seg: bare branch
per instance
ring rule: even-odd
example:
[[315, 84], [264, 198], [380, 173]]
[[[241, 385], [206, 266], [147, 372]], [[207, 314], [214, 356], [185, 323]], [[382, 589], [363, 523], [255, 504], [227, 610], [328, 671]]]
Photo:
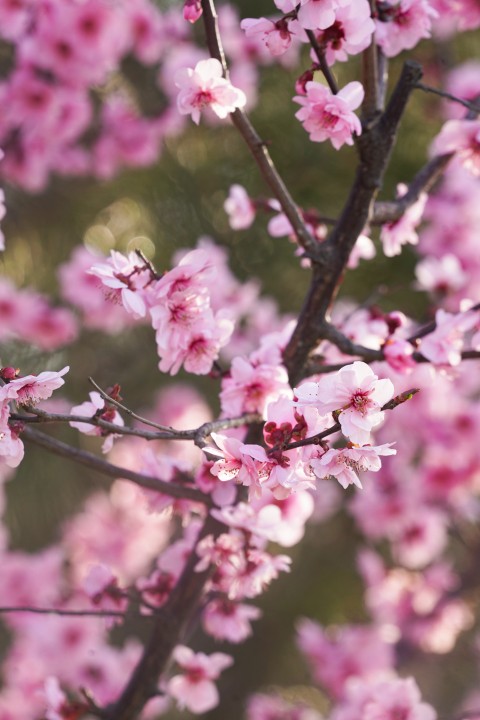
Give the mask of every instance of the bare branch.
[[65, 609], [43, 608], [31, 606], [13, 606], [9, 607], [0, 607], [0, 614], [19, 613], [28, 613], [60, 616], [97, 617], [117, 617], [124, 618], [126, 613], [122, 611], [108, 610], [81, 610]]
[[106, 476], [116, 479], [127, 479], [144, 488], [155, 491], [174, 498], [190, 500], [201, 503], [209, 507], [213, 505], [211, 498], [200, 490], [182, 485], [166, 482], [154, 477], [142, 474], [113, 465], [91, 453], [71, 446], [31, 428], [25, 428], [22, 432], [22, 438], [51, 452], [88, 467]]
[[[265, 143], [257, 133], [245, 112], [238, 108], [231, 116], [232, 122], [242, 136], [250, 150], [264, 178], [282, 207], [283, 211], [290, 222], [300, 244], [309, 256], [315, 257], [318, 252], [318, 243], [309, 232], [298, 208], [284, 182], [280, 176], [271, 158]], [[218, 28], [218, 20], [213, 0], [201, 0], [207, 43], [211, 57], [219, 60], [222, 64], [225, 76], [228, 76], [228, 69]]]

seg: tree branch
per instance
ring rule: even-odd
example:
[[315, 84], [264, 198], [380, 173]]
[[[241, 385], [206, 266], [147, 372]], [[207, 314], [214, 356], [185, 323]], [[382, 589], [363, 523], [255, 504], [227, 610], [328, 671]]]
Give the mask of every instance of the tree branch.
[[[107, 709], [106, 717], [110, 720], [136, 720], [145, 704], [156, 691], [160, 677], [167, 667], [174, 647], [181, 642], [190, 621], [201, 599], [205, 585], [214, 570], [213, 566], [202, 572], [194, 571], [199, 559], [195, 549], [191, 554], [177, 583], [165, 605], [159, 610], [142, 657], [134, 671], [121, 696], [115, 704]], [[223, 529], [223, 525], [209, 516], [204, 525], [196, 544], [208, 534], [218, 535]]]
[[190, 500], [201, 503], [209, 507], [213, 505], [211, 498], [206, 494], [197, 489], [163, 481], [157, 478], [116, 466], [105, 461], [93, 454], [73, 447], [63, 442], [31, 428], [25, 428], [22, 432], [22, 438], [53, 453], [76, 462], [92, 469], [103, 475], [117, 479], [127, 479], [142, 487], [174, 498]]
[[313, 270], [311, 284], [295, 330], [284, 352], [284, 361], [288, 370], [291, 384], [296, 385], [309, 354], [323, 336], [322, 331], [323, 323], [336, 293], [351, 251], [358, 237], [370, 218], [375, 197], [381, 185], [384, 173], [394, 145], [399, 124], [409, 98], [422, 74], [421, 67], [415, 62], [405, 62], [398, 82], [385, 111], [378, 122], [367, 128], [357, 140], [360, 161], [354, 182], [340, 218], [328, 237], [319, 247], [319, 254], [313, 261]]
[[317, 58], [320, 69], [323, 74], [332, 93], [337, 95], [338, 91], [338, 86], [334, 76], [326, 60], [325, 51], [318, 42], [313, 31], [311, 30], [305, 30], [306, 33], [312, 48]]
[[431, 160], [418, 172], [410, 183], [407, 192], [400, 198], [394, 201], [387, 202], [383, 201], [375, 203], [370, 225], [380, 225], [386, 223], [394, 222], [401, 218], [408, 208], [418, 200], [422, 192], [428, 192], [441, 176], [453, 155], [453, 152], [435, 157]]
[[[315, 257], [318, 252], [318, 242], [312, 237], [307, 228], [299, 210], [285, 184], [278, 172], [271, 158], [265, 143], [258, 134], [243, 110], [238, 109], [229, 116], [249, 148], [265, 180], [278, 200], [294, 231], [299, 243], [310, 257]], [[211, 57], [218, 59], [221, 63], [226, 77], [228, 77], [228, 69], [218, 26], [218, 18], [213, 0], [201, 0], [207, 44]]]

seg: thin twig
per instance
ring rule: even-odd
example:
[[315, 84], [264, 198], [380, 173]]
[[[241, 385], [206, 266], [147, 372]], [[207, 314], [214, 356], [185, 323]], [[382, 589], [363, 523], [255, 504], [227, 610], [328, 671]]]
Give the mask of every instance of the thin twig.
[[197, 428], [184, 430], [177, 430], [173, 428], [163, 431], [151, 432], [125, 426], [121, 426], [104, 420], [100, 417], [87, 417], [74, 415], [51, 413], [32, 407], [26, 408], [31, 415], [12, 413], [10, 418], [25, 424], [68, 423], [74, 422], [88, 424], [118, 435], [136, 436], [149, 441], [164, 440], [175, 441], [192, 441], [200, 448], [204, 446], [206, 438], [213, 432], [221, 430], [241, 427], [259, 422], [262, 418], [258, 414], [250, 413], [234, 418], [227, 418], [206, 422]]
[[[325, 438], [341, 430], [341, 424], [337, 421], [334, 425], [308, 438], [283, 445], [273, 447], [268, 450], [266, 454], [271, 454], [279, 450], [283, 452], [310, 445], [320, 445]], [[392, 410], [409, 400], [420, 391], [418, 388], [413, 388], [396, 396], [382, 406], [380, 411]]]
[[460, 104], [470, 111], [476, 115], [480, 114], [480, 105], [477, 103], [462, 99], [449, 93], [430, 86], [428, 86], [420, 82], [416, 84], [416, 88], [428, 93], [434, 94], [449, 100], [456, 103]]
[[123, 618], [127, 615], [124, 611], [106, 610], [81, 610], [65, 609], [43, 608], [31, 606], [8, 606], [4, 607], [0, 607], [0, 614], [15, 613], [29, 613], [60, 616], [97, 617], [119, 617]]
[[325, 52], [321, 45], [319, 44], [313, 30], [306, 30], [306, 33], [312, 48], [318, 60], [319, 67], [323, 74], [332, 93], [337, 95], [338, 91], [338, 86], [331, 70], [326, 60]]
[[92, 377], [88, 377], [89, 381], [106, 401], [125, 412], [131, 417], [142, 423], [162, 431], [174, 433], [176, 432], [172, 427], [158, 424], [139, 415], [138, 415], [129, 408], [118, 401], [114, 399], [95, 382]]

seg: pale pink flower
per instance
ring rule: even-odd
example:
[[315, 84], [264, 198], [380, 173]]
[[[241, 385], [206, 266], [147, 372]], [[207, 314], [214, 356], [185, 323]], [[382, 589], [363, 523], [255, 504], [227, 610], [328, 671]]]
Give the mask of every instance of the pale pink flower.
[[4, 462], [9, 467], [14, 468], [18, 467], [24, 456], [24, 448], [23, 443], [18, 436], [18, 431], [15, 427], [11, 428], [8, 422], [10, 414], [9, 409], [9, 400], [0, 402], [0, 463]]
[[310, 459], [310, 465], [315, 475], [320, 479], [334, 477], [345, 490], [351, 483], [362, 489], [358, 472], [369, 470], [375, 472], [379, 471], [381, 467], [380, 456], [392, 455], [396, 454], [396, 450], [392, 449], [391, 443], [378, 446], [365, 445], [361, 447], [344, 448], [339, 450], [331, 449], [318, 458]]
[[236, 230], [249, 228], [255, 219], [255, 207], [244, 188], [241, 185], [235, 184], [230, 187], [228, 198], [224, 201], [224, 207], [225, 211], [229, 217], [229, 222], [232, 229]]
[[[335, 22], [316, 34], [319, 42], [325, 49], [326, 60], [331, 65], [337, 61], [347, 61], [349, 56], [360, 53], [370, 44], [372, 34], [376, 28], [371, 16], [371, 12], [368, 0], [356, 0], [355, 3], [350, 2], [335, 9]], [[317, 58], [313, 57], [316, 63]]]
[[265, 44], [269, 51], [274, 57], [279, 56], [285, 53], [291, 45], [292, 33], [289, 28], [289, 24], [287, 20], [283, 18], [277, 21], [270, 20], [264, 17], [259, 18], [247, 18], [242, 20], [240, 25], [247, 38], [258, 38]]
[[358, 238], [349, 256], [347, 267], [350, 269], [354, 269], [358, 266], [360, 259], [370, 260], [376, 256], [376, 251], [374, 243], [368, 235], [367, 235], [365, 230]]
[[305, 29], [309, 29], [313, 30], [320, 29], [324, 29], [334, 24], [335, 20], [335, 9], [339, 4], [338, 0], [300, 0], [301, 6], [298, 11], [298, 20], [301, 26]]
[[[385, 223], [382, 227], [380, 233], [380, 238], [382, 242], [384, 253], [387, 257], [392, 257], [401, 253], [401, 249], [403, 245], [408, 244], [414, 245], [418, 244], [418, 236], [416, 228], [422, 219], [425, 207], [428, 197], [427, 193], [421, 193], [417, 201], [408, 207], [399, 219], [390, 223]], [[407, 193], [408, 187], [402, 183], [397, 186], [397, 198], [400, 198]]]
[[315, 406], [321, 414], [340, 410], [339, 421], [343, 434], [349, 437], [351, 441], [359, 445], [368, 444], [370, 437], [370, 431], [383, 421], [384, 414], [380, 408], [392, 398], [394, 390], [392, 382], [388, 379], [378, 379], [369, 366], [365, 363], [358, 361], [344, 367], [334, 375], [322, 378], [319, 383], [307, 382], [294, 390], [298, 406], [309, 405]]
[[342, 697], [351, 678], [364, 678], [373, 677], [377, 672], [390, 670], [394, 665], [393, 647], [385, 642], [378, 627], [363, 625], [346, 625], [336, 628], [324, 628], [314, 621], [304, 618], [299, 621], [297, 642], [300, 649], [307, 659], [316, 681], [326, 688], [329, 694], [337, 698]]
[[[4, 192], [0, 187], [0, 222], [4, 218], [6, 213], [5, 202], [5, 197]], [[0, 229], [0, 251], [5, 250], [5, 238], [3, 233]], [[0, 150], [0, 161], [3, 155]]]
[[188, 647], [179, 644], [173, 652], [173, 658], [183, 671], [181, 675], [176, 675], [167, 682], [167, 693], [177, 700], [180, 708], [185, 708], [196, 714], [204, 713], [214, 708], [219, 702], [218, 691], [213, 681], [217, 679], [222, 671], [233, 663], [233, 658], [223, 653], [214, 653], [209, 656], [202, 653], [195, 653]]
[[265, 363], [256, 364], [242, 357], [235, 357], [231, 363], [230, 377], [225, 377], [222, 382], [222, 390], [220, 395], [222, 410], [227, 416], [239, 415], [245, 412], [256, 412], [263, 413], [268, 403], [273, 401], [284, 395], [291, 395], [291, 390], [288, 381], [288, 376], [284, 367]]
[[480, 120], [451, 120], [446, 123], [431, 145], [430, 152], [431, 156], [454, 153], [459, 162], [468, 170], [476, 176], [480, 176]]
[[386, 679], [373, 678], [367, 679], [354, 679], [346, 686], [346, 694], [343, 702], [336, 707], [331, 715], [331, 720], [386, 720], [396, 720], [400, 718], [404, 720], [436, 720], [437, 715], [433, 707], [426, 703], [422, 702], [420, 692], [414, 678], [400, 678], [394, 677]]
[[55, 390], [62, 386], [65, 381], [61, 378], [70, 370], [68, 365], [59, 372], [49, 371], [45, 371], [37, 375], [29, 375], [11, 380], [0, 389], [0, 401], [9, 400], [14, 400], [21, 405], [32, 405], [36, 404], [42, 400], [49, 398]]
[[375, 21], [376, 28], [375, 40], [387, 57], [392, 57], [398, 54], [403, 50], [413, 48], [420, 40], [431, 36], [432, 20], [438, 16], [429, 0], [386, 0], [383, 4], [379, 16]]
[[[117, 410], [112, 406], [107, 406], [104, 398], [97, 391], [93, 391], [89, 393], [90, 400], [83, 403], [77, 406], [72, 407], [71, 414], [88, 418], [99, 417], [104, 420], [123, 428], [124, 424], [123, 419]], [[102, 451], [106, 453], [112, 449], [114, 440], [120, 436], [93, 424], [73, 421], [68, 424], [85, 434], [96, 436], [107, 436], [102, 447]]]
[[180, 91], [177, 100], [177, 106], [181, 115], [191, 114], [194, 122], [199, 123], [201, 110], [209, 106], [217, 116], [223, 119], [238, 108], [244, 107], [246, 103], [246, 97], [242, 90], [235, 87], [223, 77], [222, 65], [217, 59], [211, 58], [207, 60], [202, 60], [197, 63], [194, 69], [188, 68], [183, 68], [176, 73], [175, 82]]
[[108, 297], [121, 302], [127, 311], [135, 317], [144, 317], [146, 313], [146, 305], [144, 297], [145, 289], [152, 279], [150, 271], [135, 252], [130, 252], [127, 257], [121, 253], [112, 250], [109, 257], [105, 263], [99, 263], [92, 266], [90, 273], [98, 277], [109, 290]]
[[202, 616], [202, 623], [205, 631], [216, 639], [236, 643], [242, 642], [252, 634], [251, 621], [259, 618], [262, 613], [256, 606], [239, 603], [235, 603], [227, 598], [220, 598], [210, 601], [205, 607]]
[[464, 343], [464, 333], [473, 328], [477, 321], [477, 317], [474, 312], [470, 312], [455, 314], [451, 314], [439, 308], [435, 316], [436, 326], [435, 330], [421, 339], [420, 348], [420, 353], [434, 364], [456, 366], [460, 364], [461, 360], [461, 354]]
[[420, 261], [415, 268], [415, 272], [419, 288], [429, 292], [447, 293], [459, 290], [466, 285], [468, 278], [467, 274], [464, 270], [457, 256], [450, 253], [448, 253], [440, 257], [429, 256]]
[[392, 368], [396, 371], [403, 374], [410, 372], [416, 365], [416, 361], [413, 358], [414, 349], [411, 343], [406, 340], [400, 338], [392, 337], [387, 340], [383, 349], [385, 359]]
[[294, 101], [303, 106], [295, 115], [302, 122], [312, 141], [320, 142], [329, 139], [337, 150], [344, 144], [353, 145], [353, 134], [360, 135], [362, 130], [360, 121], [353, 111], [359, 107], [363, 101], [364, 93], [362, 85], [356, 81], [349, 83], [335, 95], [325, 86], [315, 81], [310, 81], [305, 84], [306, 96], [300, 95], [294, 97]]
[[264, 448], [257, 445], [245, 445], [238, 439], [221, 435], [216, 433], [211, 433], [211, 437], [217, 447], [207, 446], [203, 450], [210, 455], [222, 458], [215, 462], [210, 471], [215, 476], [222, 482], [233, 480], [244, 485], [256, 487], [259, 485], [259, 470], [260, 464], [253, 458], [251, 452], [256, 450], [260, 455], [261, 461], [266, 461], [267, 459]]

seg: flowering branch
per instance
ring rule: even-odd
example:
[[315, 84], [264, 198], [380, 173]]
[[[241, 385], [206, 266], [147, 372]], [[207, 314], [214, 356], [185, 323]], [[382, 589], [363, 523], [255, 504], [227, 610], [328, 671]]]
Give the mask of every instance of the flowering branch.
[[[273, 162], [264, 141], [260, 138], [245, 112], [240, 108], [230, 115], [233, 123], [242, 136], [250, 150], [264, 178], [279, 202], [285, 214], [290, 222], [300, 244], [309, 256], [315, 257], [318, 251], [318, 244], [309, 232], [299, 210]], [[211, 57], [217, 59], [221, 62], [225, 76], [228, 76], [228, 69], [218, 27], [218, 18], [213, 0], [201, 0], [207, 44]]]
[[309, 354], [322, 337], [323, 322], [337, 290], [351, 251], [358, 237], [369, 220], [373, 210], [373, 202], [382, 182], [383, 176], [395, 142], [397, 129], [409, 98], [422, 74], [421, 66], [414, 62], [406, 62], [398, 82], [385, 111], [376, 123], [364, 131], [357, 141], [360, 161], [354, 182], [340, 218], [328, 237], [320, 246], [318, 256], [314, 259], [311, 285], [294, 332], [284, 352], [284, 360], [293, 386], [297, 383]]
[[[213, 571], [213, 565], [200, 572], [195, 571], [199, 558], [194, 548], [178, 581], [172, 591], [165, 605], [158, 611], [143, 654], [119, 700], [111, 707], [107, 709], [106, 717], [110, 720], [136, 720], [146, 701], [156, 693], [159, 678], [169, 662], [173, 649], [182, 639], [191, 618], [198, 606], [206, 583]], [[223, 525], [209, 515], [196, 542], [211, 534], [215, 536], [221, 532]]]

